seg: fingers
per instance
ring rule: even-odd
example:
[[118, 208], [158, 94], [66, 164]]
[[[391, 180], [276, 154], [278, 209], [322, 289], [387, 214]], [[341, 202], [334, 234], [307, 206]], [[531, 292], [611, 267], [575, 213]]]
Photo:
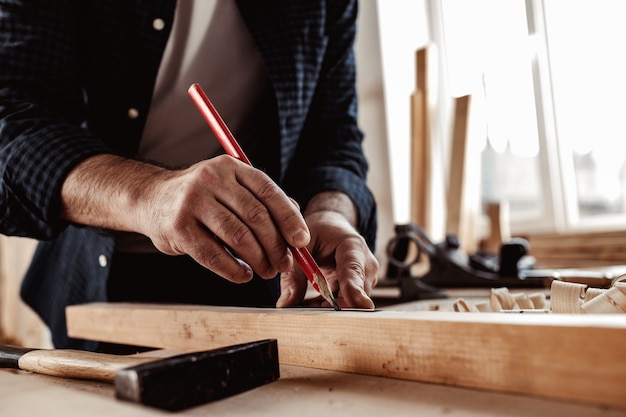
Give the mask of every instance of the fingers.
[[252, 195], [244, 190], [237, 196], [231, 197], [234, 193], [227, 194], [226, 197], [217, 197], [221, 200], [212, 210], [199, 213], [202, 222], [210, 227], [211, 231], [239, 257], [247, 261], [261, 277], [268, 278], [274, 277], [277, 273], [289, 270], [293, 264], [293, 259], [284, 238], [275, 226], [270, 214], [263, 204]]
[[195, 165], [173, 177], [172, 181], [162, 186], [158, 200], [153, 203], [150, 229], [148, 234], [159, 249], [166, 253], [177, 254], [188, 254], [205, 267], [234, 282], [244, 282], [252, 277], [252, 269], [263, 278], [273, 278], [277, 273], [289, 271], [293, 266], [293, 258], [288, 245], [305, 246], [310, 240], [308, 229], [296, 205], [267, 175], [228, 156], [221, 156]]
[[300, 212], [297, 202], [289, 197], [268, 177], [264, 175], [246, 175], [250, 168], [246, 166], [237, 170], [237, 179], [246, 189], [251, 191], [258, 200], [263, 203], [263, 210], [267, 210], [268, 213], [263, 213], [260, 207], [252, 207], [249, 214], [251, 214], [249, 223], [253, 224], [257, 223], [252, 219], [258, 215], [264, 216], [268, 214], [267, 217], [273, 219], [283, 239], [290, 245], [296, 247], [304, 247], [310, 242], [310, 236], [308, 228]]
[[280, 280], [281, 294], [276, 304], [277, 308], [296, 306], [300, 304], [304, 298], [307, 288], [307, 279], [297, 266], [289, 272], [282, 274]]
[[[308, 215], [307, 220], [313, 234], [312, 242], [309, 246], [313, 255], [336, 297], [337, 302], [341, 308], [359, 308], [370, 309], [374, 308], [374, 304], [369, 295], [376, 284], [379, 265], [377, 260], [367, 245], [364, 239], [349, 222], [346, 217], [336, 211], [321, 211]], [[293, 268], [300, 274], [284, 274], [281, 278], [281, 295], [277, 307], [298, 305], [302, 303], [308, 286], [306, 278], [298, 266]], [[312, 300], [307, 300], [305, 305], [319, 305], [329, 307], [329, 303], [318, 298]]]
[[234, 176], [232, 182], [221, 182], [210, 187], [219, 204], [210, 211], [206, 210], [201, 213], [203, 223], [208, 225], [211, 230], [243, 259], [250, 264], [259, 275], [265, 278], [274, 277], [277, 273], [289, 270], [293, 264], [293, 257], [287, 245], [299, 246], [306, 245], [309, 241], [308, 229], [297, 207], [271, 179], [261, 172], [228, 157], [223, 163], [232, 165]]
[[197, 262], [210, 270], [232, 282], [239, 283], [244, 283], [250, 281], [253, 277], [253, 271], [250, 265], [235, 256], [217, 239], [201, 226], [198, 226], [197, 234], [184, 241], [189, 242], [197, 242], [195, 245], [191, 243], [182, 251], [190, 256]]
[[[377, 275], [379, 266], [378, 262], [367, 246], [362, 237], [357, 235], [343, 239], [334, 252], [333, 268], [329, 268], [328, 262], [319, 265], [324, 271], [332, 291], [337, 294], [336, 300], [341, 308], [349, 308], [372, 309], [376, 307], [370, 296], [372, 289], [377, 284]], [[276, 304], [277, 308], [301, 305], [331, 307], [329, 303], [319, 296], [312, 299], [304, 300], [308, 285], [308, 281], [297, 265], [294, 270], [281, 275], [281, 295]]]
[[375, 307], [373, 302], [369, 296], [377, 281], [378, 262], [374, 256], [369, 250], [364, 240], [360, 236], [344, 240], [337, 248], [335, 256], [336, 262], [336, 281], [335, 286], [339, 286], [339, 295], [337, 300], [341, 307], [373, 309]]

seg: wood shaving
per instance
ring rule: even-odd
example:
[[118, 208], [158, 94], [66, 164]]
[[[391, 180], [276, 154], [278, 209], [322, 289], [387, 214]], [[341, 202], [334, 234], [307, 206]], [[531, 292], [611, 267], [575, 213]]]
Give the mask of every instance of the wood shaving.
[[551, 285], [549, 300], [549, 309], [546, 295], [542, 293], [520, 293], [512, 294], [507, 287], [491, 289], [489, 302], [481, 302], [473, 304], [461, 298], [454, 303], [454, 311], [461, 312], [532, 312], [566, 314], [626, 314], [626, 273], [616, 278], [609, 289], [593, 288], [583, 284], [554, 280]]

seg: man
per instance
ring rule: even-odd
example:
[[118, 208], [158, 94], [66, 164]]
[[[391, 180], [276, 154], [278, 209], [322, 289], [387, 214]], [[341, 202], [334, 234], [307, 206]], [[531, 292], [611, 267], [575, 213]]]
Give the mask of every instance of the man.
[[[41, 240], [22, 287], [22, 296], [50, 326], [55, 346], [98, 349], [98, 344], [66, 337], [64, 306], [92, 301], [139, 301], [287, 307], [302, 303], [307, 282], [287, 246], [309, 247], [344, 307], [373, 308], [369, 295], [375, 283], [378, 265], [370, 250], [374, 245], [376, 221], [374, 199], [364, 183], [367, 167], [361, 147], [362, 135], [357, 126], [353, 45], [357, 7], [356, 1], [160, 0], [0, 0], [0, 141], [2, 233], [34, 237]], [[258, 170], [224, 155], [185, 92], [192, 82], [201, 83]]]

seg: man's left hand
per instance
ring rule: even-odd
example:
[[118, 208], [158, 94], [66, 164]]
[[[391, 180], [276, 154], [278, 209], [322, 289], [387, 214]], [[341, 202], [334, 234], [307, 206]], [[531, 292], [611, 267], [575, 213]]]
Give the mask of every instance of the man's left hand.
[[[310, 251], [328, 282], [331, 290], [336, 296], [336, 300], [341, 308], [357, 308], [374, 309], [374, 304], [370, 297], [372, 289], [376, 284], [379, 265], [377, 260], [368, 247], [364, 239], [344, 215], [337, 211], [323, 210], [312, 213], [305, 217], [311, 233]], [[281, 275], [281, 295], [275, 306], [280, 307], [288, 307], [302, 304], [306, 293], [307, 285], [307, 279], [298, 265], [294, 265], [294, 269]], [[331, 306], [320, 297], [307, 301], [307, 305]]]

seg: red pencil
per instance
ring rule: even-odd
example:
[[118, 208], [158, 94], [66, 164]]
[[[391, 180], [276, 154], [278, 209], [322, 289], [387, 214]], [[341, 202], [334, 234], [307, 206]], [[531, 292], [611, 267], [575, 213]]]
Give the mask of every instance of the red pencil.
[[[253, 166], [243, 151], [227, 126], [215, 108], [202, 89], [199, 84], [192, 84], [188, 91], [188, 93], [204, 118], [212, 130], [227, 154], [238, 159], [251, 166]], [[291, 250], [296, 260], [312, 285], [322, 296], [326, 300], [333, 306], [335, 310], [340, 310], [336, 301], [323, 274], [307, 249], [290, 247]]]

